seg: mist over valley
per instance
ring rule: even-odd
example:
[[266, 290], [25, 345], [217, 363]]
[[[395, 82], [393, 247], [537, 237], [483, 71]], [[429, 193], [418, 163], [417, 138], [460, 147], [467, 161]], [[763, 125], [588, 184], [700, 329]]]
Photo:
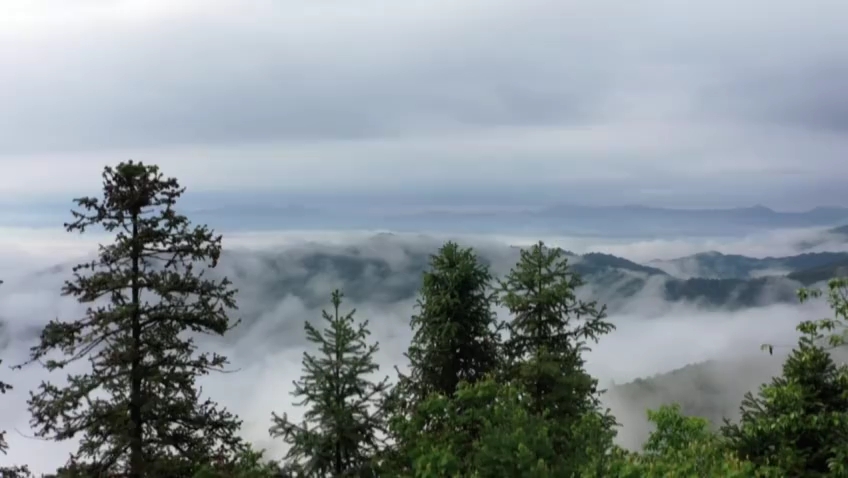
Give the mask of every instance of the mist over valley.
[[[819, 286], [841, 271], [848, 255], [830, 230], [822, 228], [719, 240], [689, 239], [625, 241], [562, 237], [543, 237], [550, 245], [565, 248], [570, 265], [586, 282], [578, 291], [579, 297], [604, 303], [617, 330], [602, 338], [589, 354], [587, 368], [607, 390], [602, 399], [621, 423], [617, 440], [621, 445], [638, 449], [650, 430], [644, 410], [666, 403], [679, 402], [685, 412], [704, 416], [718, 425], [724, 417], [735, 419], [741, 396], [779, 372], [784, 352], [794, 343], [797, 322], [829, 315], [822, 301], [799, 305], [795, 292], [802, 286]], [[517, 262], [520, 248], [532, 241], [527, 237], [350, 231], [320, 233], [279, 231], [255, 233], [225, 232], [225, 251], [219, 266], [209, 271], [213, 277], [229, 277], [238, 289], [238, 317], [244, 321], [223, 339], [200, 337], [202, 347], [227, 354], [237, 372], [203, 378], [204, 389], [245, 419], [244, 435], [279, 459], [286, 449], [266, 436], [270, 410], [300, 413], [288, 405], [288, 393], [299, 372], [301, 353], [309, 348], [302, 331], [304, 321], [318, 322], [333, 289], [340, 289], [360, 317], [371, 322], [373, 335], [380, 343], [380, 375], [393, 375], [392, 366], [404, 367], [404, 352], [411, 336], [409, 324], [423, 273], [432, 255], [448, 239], [473, 247], [497, 278], [504, 275]], [[6, 364], [22, 362], [46, 321], [55, 317], [75, 317], [83, 312], [82, 306], [57, 294], [72, 265], [96, 251], [96, 243], [104, 236], [74, 237], [55, 232], [16, 230], [20, 237], [30, 237], [26, 252], [40, 267], [19, 264], [3, 273], [7, 278], [0, 291], [0, 345]], [[60, 450], [72, 448], [69, 443], [46, 443], [27, 438], [28, 421], [23, 402], [29, 389], [45, 377], [35, 370], [16, 375], [16, 385], [0, 418], [0, 426], [13, 431], [8, 438], [17, 459], [32, 462], [38, 456], [56, 456], [55, 461], [42, 460], [45, 471], [62, 463]], [[701, 251], [682, 257], [673, 257], [675, 252], [710, 246], [725, 252]], [[759, 349], [765, 342], [788, 346], [770, 356]], [[820, 242], [816, 252], [805, 252], [796, 238]], [[6, 238], [14, 237], [15, 230], [7, 230]]]

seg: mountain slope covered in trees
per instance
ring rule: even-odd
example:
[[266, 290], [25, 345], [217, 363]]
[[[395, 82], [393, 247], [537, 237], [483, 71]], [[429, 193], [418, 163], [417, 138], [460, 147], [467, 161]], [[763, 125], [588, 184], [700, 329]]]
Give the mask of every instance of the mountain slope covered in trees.
[[[640, 264], [621, 257], [602, 253], [575, 254], [565, 251], [573, 270], [582, 276], [585, 283], [579, 290], [588, 297], [603, 301], [614, 312], [632, 298], [646, 294], [669, 303], [686, 302], [709, 308], [735, 310], [775, 303], [794, 303], [797, 287], [814, 285], [845, 274], [848, 263], [848, 253], [811, 253], [785, 257], [753, 258], [744, 256], [706, 253], [663, 263]], [[342, 246], [314, 243], [260, 251], [224, 251], [220, 268], [245, 292], [256, 296], [254, 302], [267, 303], [264, 299], [290, 295], [300, 298], [310, 308], [325, 304], [328, 291], [315, 285], [328, 281], [345, 288], [345, 296], [356, 302], [371, 301], [390, 303], [413, 298], [421, 283], [421, 274], [426, 269], [429, 256], [440, 246], [438, 240], [425, 236], [401, 236], [382, 234]], [[480, 260], [501, 274], [516, 257], [518, 249], [487, 244], [478, 248]], [[669, 265], [683, 261], [697, 261], [696, 273], [677, 274]], [[38, 272], [33, 280], [49, 275], [62, 276], [70, 271], [71, 265], [60, 265]], [[252, 320], [249, 309], [244, 320]]]
[[792, 256], [757, 258], [734, 254], [724, 254], [714, 251], [711, 251], [670, 260], [653, 260], [650, 264], [672, 275], [683, 278], [692, 277], [714, 279], [746, 279], [760, 277], [768, 275], [775, 276], [802, 272], [806, 270], [822, 268], [848, 261], [848, 252], [828, 252], [806, 253]]

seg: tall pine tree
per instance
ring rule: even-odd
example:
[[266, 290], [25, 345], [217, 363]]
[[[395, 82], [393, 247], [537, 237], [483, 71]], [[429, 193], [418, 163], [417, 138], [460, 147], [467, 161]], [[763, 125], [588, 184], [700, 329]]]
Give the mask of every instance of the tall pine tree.
[[[613, 330], [614, 326], [606, 320], [605, 307], [598, 308], [596, 303], [579, 300], [576, 296], [576, 289], [583, 284], [579, 276], [570, 270], [567, 259], [560, 248], [547, 248], [542, 241], [529, 248], [521, 250], [519, 262], [500, 283], [499, 300], [512, 315], [508, 325], [509, 335], [505, 342], [506, 378], [520, 386], [528, 395], [528, 405], [537, 416], [545, 416], [550, 421], [556, 450], [561, 456], [573, 456], [571, 463], [579, 467], [587, 458], [582, 455], [591, 445], [584, 440], [600, 440], [603, 447], [610, 439], [614, 419], [606, 414], [599, 415], [599, 392], [596, 379], [585, 371], [583, 353], [588, 350], [587, 341], [597, 341], [600, 336]], [[600, 423], [601, 427], [597, 436], [589, 437], [586, 432], [586, 423]]]
[[389, 395], [387, 406], [392, 416], [391, 427], [394, 446], [383, 458], [384, 467], [392, 474], [410, 473], [413, 465], [410, 461], [413, 450], [421, 446], [421, 440], [452, 434], [460, 434], [477, 437], [481, 429], [474, 420], [446, 423], [421, 408], [435, 394], [452, 400], [460, 384], [465, 383], [472, 386], [498, 370], [500, 362], [500, 329], [493, 308], [492, 277], [487, 266], [481, 262], [471, 248], [463, 248], [453, 242], [446, 242], [430, 260], [430, 267], [424, 274], [416, 306], [418, 313], [413, 315], [410, 324], [414, 334], [407, 353], [410, 369], [408, 375], [400, 374], [399, 382]]
[[367, 321], [355, 323], [355, 309], [342, 316], [339, 311], [343, 295], [335, 290], [332, 295], [333, 315], [324, 310], [322, 314], [326, 327], [321, 331], [307, 321], [305, 325], [307, 339], [318, 346], [319, 356], [303, 353], [303, 377], [294, 383], [293, 396], [303, 399], [294, 405], [307, 407], [302, 425], [294, 423], [286, 416], [272, 415], [273, 425], [270, 430], [272, 436], [283, 438], [290, 446], [287, 456], [289, 470], [300, 472], [296, 475], [312, 478], [327, 477], [355, 477], [373, 476], [373, 458], [379, 450], [381, 432], [385, 430], [383, 413], [379, 406], [387, 387], [387, 378], [379, 382], [373, 382], [367, 377], [380, 369], [373, 356], [379, 349], [378, 343], [368, 344], [367, 339], [370, 334]]
[[196, 378], [224, 368], [227, 359], [217, 354], [199, 353], [190, 333], [223, 335], [234, 325], [227, 313], [235, 308], [235, 292], [228, 280], [205, 279], [203, 267], [215, 267], [221, 254], [221, 238], [204, 226], [192, 226], [187, 218], [173, 209], [184, 190], [175, 178], [165, 178], [157, 167], [131, 161], [103, 169], [103, 198], [87, 197], [74, 200], [81, 210], [73, 211], [74, 221], [65, 225], [68, 232], [83, 232], [96, 226], [116, 235], [113, 244], [99, 246], [98, 258], [74, 267], [73, 279], [66, 281], [61, 293], [89, 306], [82, 318], [71, 321], [53, 320], [42, 330], [39, 343], [31, 349], [31, 362], [42, 362], [48, 371], [57, 371], [84, 357], [90, 362], [91, 372], [69, 376], [66, 386], [43, 383], [28, 401], [37, 436], [60, 441], [80, 436], [79, 449], [71, 457], [68, 468], [92, 477], [118, 473], [133, 477], [190, 476], [200, 467], [213, 460], [225, 460], [242, 447], [236, 435], [241, 422], [213, 402], [202, 398]]
[[492, 278], [487, 265], [482, 264], [471, 248], [462, 248], [454, 242], [448, 242], [431, 258], [429, 270], [425, 271], [416, 306], [419, 312], [409, 321], [414, 334], [407, 353], [410, 364], [409, 377], [404, 380], [406, 398], [412, 404], [419, 403], [435, 392], [451, 397], [462, 380], [472, 385], [497, 369], [499, 363], [500, 341], [496, 315], [492, 309], [493, 301]]

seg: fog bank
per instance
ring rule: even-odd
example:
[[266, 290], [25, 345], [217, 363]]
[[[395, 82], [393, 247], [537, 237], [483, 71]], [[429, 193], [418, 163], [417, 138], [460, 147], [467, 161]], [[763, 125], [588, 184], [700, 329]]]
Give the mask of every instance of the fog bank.
[[[444, 238], [363, 234], [331, 233], [311, 235], [275, 234], [235, 236], [224, 244], [230, 251], [215, 272], [232, 278], [239, 289], [239, 316], [245, 322], [223, 341], [208, 340], [202, 345], [228, 355], [237, 374], [215, 375], [202, 380], [205, 392], [241, 416], [244, 436], [276, 457], [284, 455], [283, 443], [268, 438], [271, 411], [286, 412], [297, 418], [301, 413], [291, 407], [292, 380], [299, 378], [301, 354], [307, 347], [302, 328], [305, 320], [320, 320], [320, 309], [328, 307], [331, 289], [340, 288], [348, 295], [344, 307], [357, 309], [357, 318], [370, 320], [373, 337], [380, 342], [381, 375], [393, 375], [392, 365], [404, 365], [403, 355], [411, 335], [408, 324], [422, 267]], [[646, 435], [645, 409], [669, 400], [692, 401], [709, 398], [709, 410], [733, 411], [743, 394], [779, 370], [780, 358], [767, 357], [758, 347], [763, 342], [791, 345], [795, 337], [794, 326], [801, 320], [827, 316], [825, 304], [775, 305], [730, 312], [707, 311], [688, 303], [666, 304], [648, 288], [629, 300], [610, 317], [618, 329], [601, 340], [588, 355], [588, 369], [610, 390], [604, 399], [623, 425], [619, 439], [623, 445], [637, 446]], [[73, 319], [84, 311], [80, 305], [58, 294], [68, 271], [50, 266], [71, 261], [96, 250], [96, 238], [65, 235], [39, 238], [33, 233], [14, 242], [7, 237], [2, 256], [4, 286], [0, 286], [0, 342], [3, 379], [16, 388], [1, 399], [0, 428], [8, 430], [9, 456], [0, 457], [0, 463], [27, 463], [37, 472], [50, 472], [62, 464], [74, 443], [53, 443], [31, 439], [25, 402], [29, 392], [48, 376], [35, 365], [15, 373], [4, 366], [23, 362], [43, 323], [55, 317]], [[463, 245], [473, 245], [500, 276], [518, 259], [517, 249], [507, 246], [523, 242], [518, 238], [459, 237]], [[720, 360], [722, 364], [703, 371], [696, 381], [681, 379], [644, 393], [613, 386], [707, 360]], [[645, 255], [645, 244], [634, 244], [630, 257]], [[705, 383], [714, 388], [706, 395], [697, 388]], [[624, 255], [628, 246], [621, 243], [616, 250]], [[594, 250], [588, 243], [577, 251]], [[58, 382], [61, 373], [49, 378]]]

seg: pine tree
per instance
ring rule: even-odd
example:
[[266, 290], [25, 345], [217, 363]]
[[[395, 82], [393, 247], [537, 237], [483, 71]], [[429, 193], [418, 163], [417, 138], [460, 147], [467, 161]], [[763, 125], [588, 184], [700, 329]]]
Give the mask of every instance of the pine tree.
[[492, 277], [487, 266], [481, 263], [472, 248], [462, 248], [454, 242], [448, 242], [431, 258], [429, 270], [425, 272], [416, 306], [419, 312], [409, 321], [414, 333], [407, 355], [410, 362], [410, 377], [403, 379], [405, 397], [411, 405], [421, 402], [434, 392], [451, 397], [461, 381], [473, 384], [496, 370], [499, 364], [500, 342], [497, 319], [492, 307], [494, 300], [491, 287]]
[[393, 474], [410, 472], [412, 465], [409, 460], [413, 449], [420, 448], [425, 432], [432, 436], [455, 434], [477, 437], [481, 429], [476, 421], [470, 419], [454, 422], [437, 420], [420, 408], [435, 394], [452, 400], [461, 383], [471, 386], [497, 371], [500, 363], [500, 327], [492, 307], [494, 300], [491, 275], [488, 266], [482, 263], [471, 248], [462, 248], [454, 242], [448, 242], [430, 257], [430, 267], [424, 274], [416, 306], [418, 313], [411, 318], [410, 325], [414, 332], [407, 354], [410, 370], [408, 375], [400, 374], [399, 382], [389, 395], [386, 407], [392, 414], [391, 427], [395, 446], [383, 457], [384, 466]]
[[[575, 292], [583, 283], [579, 276], [570, 270], [567, 259], [560, 248], [547, 249], [542, 241], [527, 250], [521, 250], [519, 262], [500, 283], [499, 300], [508, 310], [512, 317], [508, 324], [509, 337], [505, 341], [506, 378], [522, 387], [529, 396], [528, 405], [536, 415], [546, 417], [555, 427], [554, 436], [557, 452], [566, 457], [584, 452], [588, 444], [577, 440], [597, 439], [602, 447], [610, 439], [614, 419], [606, 414], [602, 414], [597, 437], [573, 436], [573, 431], [591, 414], [600, 414], [597, 381], [585, 371], [582, 353], [588, 350], [587, 340], [596, 341], [615, 327], [606, 320], [605, 307], [598, 308], [596, 302], [587, 302], [577, 299]], [[576, 455], [573, 461], [576, 467], [580, 460]]]
[[373, 383], [367, 376], [379, 370], [379, 365], [374, 362], [374, 355], [379, 349], [378, 343], [367, 344], [369, 333], [367, 320], [356, 324], [354, 319], [355, 309], [342, 316], [339, 311], [343, 295], [340, 291], [334, 291], [332, 295], [333, 314], [322, 312], [326, 327], [321, 331], [307, 321], [305, 325], [307, 339], [318, 346], [319, 356], [303, 353], [303, 375], [299, 381], [295, 381], [293, 395], [302, 399], [296, 406], [307, 407], [303, 423], [299, 425], [290, 421], [287, 416], [272, 415], [273, 425], [270, 430], [272, 437], [281, 437], [291, 446], [286, 457], [290, 470], [300, 470], [297, 476], [316, 477], [371, 476], [373, 458], [379, 450], [379, 437], [384, 428], [384, 417], [379, 405], [388, 387], [388, 378]]
[[86, 197], [74, 200], [81, 210], [73, 211], [74, 221], [65, 225], [68, 231], [82, 233], [95, 226], [116, 234], [114, 243], [100, 246], [97, 258], [74, 267], [72, 280], [66, 281], [61, 293], [89, 305], [83, 318], [71, 321], [53, 320], [42, 330], [39, 343], [31, 349], [30, 363], [39, 361], [51, 372], [85, 357], [92, 365], [89, 373], [70, 376], [64, 387], [44, 382], [28, 401], [36, 436], [54, 440], [65, 440], [80, 436], [80, 445], [66, 469], [91, 477], [120, 472], [130, 477], [189, 476], [205, 463], [230, 456], [242, 448], [236, 433], [241, 424], [233, 415], [202, 397], [196, 378], [224, 368], [227, 359], [217, 354], [199, 353], [190, 333], [223, 335], [233, 326], [227, 312], [235, 308], [234, 290], [227, 279], [210, 280], [196, 267], [216, 267], [221, 253], [221, 238], [204, 226], [194, 226], [173, 208], [184, 191], [175, 178], [165, 178], [157, 167], [131, 161], [103, 169], [103, 198]]
[[[405, 452], [411, 468], [400, 473], [387, 473], [382, 476], [425, 477], [526, 478], [547, 478], [565, 476], [560, 471], [568, 468], [553, 448], [545, 419], [529, 412], [523, 402], [524, 398], [518, 388], [509, 384], [498, 383], [494, 378], [486, 378], [471, 385], [463, 382], [452, 396], [433, 394], [421, 403], [411, 420], [402, 424], [401, 435], [409, 435], [409, 447]], [[433, 423], [451, 424], [443, 427], [427, 427]]]

